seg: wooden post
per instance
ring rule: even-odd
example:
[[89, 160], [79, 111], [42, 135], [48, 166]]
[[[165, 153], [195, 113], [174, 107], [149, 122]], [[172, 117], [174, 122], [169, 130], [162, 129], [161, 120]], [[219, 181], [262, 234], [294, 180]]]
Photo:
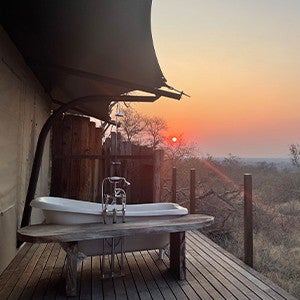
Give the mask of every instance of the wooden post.
[[161, 193], [161, 164], [163, 157], [163, 150], [154, 150], [153, 157], [154, 155], [153, 168], [153, 203], [158, 202], [160, 201]]
[[195, 213], [195, 197], [196, 179], [196, 173], [194, 168], [193, 167], [190, 171], [190, 213], [193, 214]]
[[67, 278], [66, 279], [66, 295], [69, 296], [76, 296], [77, 292], [77, 264], [78, 250], [78, 246], [77, 242], [71, 242], [64, 246], [64, 248], [67, 254], [66, 257]]
[[176, 198], [177, 190], [177, 171], [176, 167], [173, 167], [172, 170], [172, 185], [171, 189], [172, 195], [171, 193], [172, 198], [171, 201], [175, 203], [176, 203], [177, 196]]
[[170, 270], [175, 277], [180, 280], [185, 280], [186, 278], [186, 266], [185, 245], [185, 232], [183, 231], [184, 232], [179, 232], [171, 233], [170, 236]]
[[[69, 176], [68, 197], [72, 199], [80, 199], [80, 180], [82, 176], [80, 168], [81, 164], [80, 160], [78, 159], [71, 159], [70, 172]], [[80, 155], [81, 153], [80, 134], [81, 126], [81, 122], [80, 117], [76, 116], [70, 116], [72, 121], [72, 126], [71, 145], [72, 145], [70, 154], [73, 155]]]
[[[100, 189], [102, 181], [102, 160], [100, 159], [96, 159], [93, 161], [94, 167], [93, 186], [93, 201], [95, 202], [99, 201], [101, 196]], [[95, 135], [94, 154], [97, 155], [101, 155], [102, 153], [102, 128], [95, 128]]]
[[252, 267], [253, 267], [253, 223], [252, 202], [252, 175], [250, 174], [244, 174], [244, 262], [248, 265]]

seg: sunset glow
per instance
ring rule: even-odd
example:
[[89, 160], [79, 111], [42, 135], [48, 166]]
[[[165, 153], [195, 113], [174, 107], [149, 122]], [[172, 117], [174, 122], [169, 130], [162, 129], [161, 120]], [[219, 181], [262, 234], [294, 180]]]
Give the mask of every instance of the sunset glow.
[[179, 101], [161, 98], [157, 102], [149, 104], [137, 104], [137, 109], [143, 113], [162, 117], [166, 120], [171, 131], [183, 133], [185, 138], [199, 145], [199, 155], [209, 153], [216, 156], [226, 156], [229, 152], [240, 156], [265, 157], [288, 157], [288, 146], [292, 143], [300, 143], [300, 132], [299, 128], [300, 114], [300, 1], [289, 0], [285, 1], [258, 0], [254, 1], [207, 1], [191, 0], [187, 3], [179, 0], [153, 1], [152, 18], [152, 33], [160, 66], [170, 85], [191, 95], [191, 98], [184, 97]]

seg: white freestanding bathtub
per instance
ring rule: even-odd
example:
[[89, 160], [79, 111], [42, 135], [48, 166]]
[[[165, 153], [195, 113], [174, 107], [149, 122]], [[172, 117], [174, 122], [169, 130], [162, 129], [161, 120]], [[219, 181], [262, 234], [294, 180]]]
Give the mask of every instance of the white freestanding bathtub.
[[[49, 196], [50, 197], [38, 197], [31, 202], [31, 206], [42, 210], [45, 217], [45, 222], [49, 224], [71, 224], [94, 223], [103, 222], [102, 215], [102, 204], [100, 203], [89, 202]], [[134, 222], [145, 219], [145, 220], [163, 218], [173, 218], [188, 214], [188, 210], [175, 203], [151, 203], [147, 204], [126, 204], [126, 222]], [[169, 243], [169, 234], [149, 234], [146, 236], [125, 237], [124, 242], [124, 251], [126, 252], [142, 250], [159, 249], [165, 249]], [[97, 240], [83, 241], [78, 243], [78, 250], [82, 253], [89, 256], [102, 254], [110, 251], [109, 245], [105, 245], [103, 240]], [[118, 253], [118, 248], [116, 250]]]

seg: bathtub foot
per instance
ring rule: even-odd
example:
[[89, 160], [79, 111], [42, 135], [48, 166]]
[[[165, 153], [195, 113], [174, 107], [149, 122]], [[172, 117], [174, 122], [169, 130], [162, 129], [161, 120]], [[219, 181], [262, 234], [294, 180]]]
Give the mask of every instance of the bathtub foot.
[[66, 266], [67, 268], [66, 289], [66, 295], [69, 296], [76, 296], [77, 290], [77, 266], [78, 250], [78, 246], [77, 242], [71, 242], [69, 243], [65, 243], [62, 245], [67, 254], [66, 256], [67, 260]]
[[159, 251], [159, 259], [162, 260], [164, 259], [165, 253], [165, 249], [164, 248], [160, 248]]

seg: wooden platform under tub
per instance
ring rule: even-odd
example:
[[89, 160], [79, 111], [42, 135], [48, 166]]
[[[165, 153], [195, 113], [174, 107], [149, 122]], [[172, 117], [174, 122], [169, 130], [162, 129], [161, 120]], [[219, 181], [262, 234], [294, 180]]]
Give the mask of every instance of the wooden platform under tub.
[[128, 236], [141, 235], [160, 233], [170, 233], [170, 270], [179, 280], [184, 280], [186, 276], [185, 238], [185, 231], [197, 229], [211, 225], [214, 219], [213, 217], [199, 214], [194, 214], [177, 217], [179, 218], [142, 221], [132, 223], [110, 224], [94, 223], [90, 224], [68, 225], [59, 225], [49, 224], [33, 225], [22, 228], [18, 231], [18, 238], [23, 241], [34, 243], [42, 243], [57, 242], [61, 244], [67, 253], [67, 267], [66, 292], [68, 296], [72, 296], [76, 295], [77, 287], [77, 276], [78, 244], [79, 241], [107, 238], [115, 238]]

